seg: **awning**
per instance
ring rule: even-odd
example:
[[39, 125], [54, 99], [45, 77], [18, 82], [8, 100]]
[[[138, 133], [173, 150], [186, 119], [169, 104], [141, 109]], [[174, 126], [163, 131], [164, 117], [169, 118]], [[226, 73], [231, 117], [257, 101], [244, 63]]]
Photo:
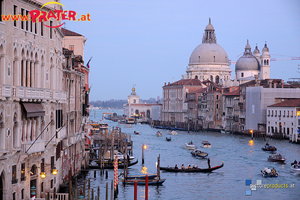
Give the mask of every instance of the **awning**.
[[22, 104], [24, 107], [26, 111], [26, 116], [27, 118], [32, 117], [36, 117], [43, 116], [45, 115], [45, 111], [43, 109], [42, 104], [38, 103], [22, 103]]

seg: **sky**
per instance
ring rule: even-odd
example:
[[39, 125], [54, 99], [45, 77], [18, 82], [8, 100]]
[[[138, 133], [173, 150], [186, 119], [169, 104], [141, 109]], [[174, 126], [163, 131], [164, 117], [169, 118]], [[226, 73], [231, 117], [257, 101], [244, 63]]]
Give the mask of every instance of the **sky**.
[[[270, 78], [278, 78], [286, 81], [290, 78], [300, 78], [300, 60], [291, 60], [291, 57], [300, 57], [300, 0], [258, 0], [244, 1], [228, 0], [224, 1], [210, 0], [155, 0], [147, 1], [125, 0], [71, 0], [61, 0], [60, 2], [65, 6], [64, 10], [74, 10], [80, 15], [89, 13], [91, 21], [79, 22], [66, 21], [65, 28], [83, 35], [87, 38], [84, 52], [85, 64], [91, 56], [89, 82], [91, 87], [90, 101], [117, 99], [127, 99], [134, 84], [138, 95], [143, 99], [162, 97], [162, 88], [165, 83], [181, 80], [181, 75], [186, 73], [190, 55], [197, 46], [202, 43], [203, 32], [211, 17], [211, 22], [215, 29], [218, 44], [225, 50], [230, 60], [237, 61], [243, 52], [248, 40], [253, 52], [256, 44], [261, 52], [266, 41], [271, 57], [282, 61], [271, 61]], [[232, 79], [234, 78], [235, 66], [231, 64], [232, 74]]]

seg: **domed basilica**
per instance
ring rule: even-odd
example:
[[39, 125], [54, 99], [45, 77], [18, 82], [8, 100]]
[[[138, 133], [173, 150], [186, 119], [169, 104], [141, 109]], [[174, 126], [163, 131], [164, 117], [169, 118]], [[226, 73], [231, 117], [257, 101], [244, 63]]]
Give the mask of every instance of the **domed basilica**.
[[198, 79], [201, 81], [210, 80], [225, 87], [236, 86], [247, 81], [255, 79], [255, 75], [260, 79], [270, 79], [270, 59], [269, 50], [266, 44], [262, 50], [262, 54], [261, 56], [257, 46], [256, 47], [252, 54], [250, 45], [248, 40], [247, 43], [244, 54], [237, 60], [235, 67], [235, 80], [231, 80], [231, 69], [229, 68], [230, 62], [228, 56], [226, 52], [221, 46], [217, 44], [215, 30], [211, 23], [211, 19], [209, 19], [209, 24], [206, 26], [202, 41], [202, 43], [195, 48], [190, 57], [188, 66], [186, 72], [188, 79]]

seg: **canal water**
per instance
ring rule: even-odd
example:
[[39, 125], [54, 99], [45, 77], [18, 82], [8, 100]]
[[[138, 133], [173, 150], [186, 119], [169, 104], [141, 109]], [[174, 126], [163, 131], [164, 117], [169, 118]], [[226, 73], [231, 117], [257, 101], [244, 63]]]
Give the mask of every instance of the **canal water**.
[[[190, 165], [197, 165], [201, 168], [207, 168], [207, 159], [197, 159], [192, 156], [189, 150], [183, 149], [183, 144], [188, 142], [193, 141], [198, 148], [208, 153], [209, 155], [211, 166], [221, 165], [222, 161], [224, 162], [224, 167], [211, 173], [178, 173], [162, 172], [161, 177], [166, 179], [162, 186], [149, 186], [149, 199], [223, 199], [300, 199], [300, 175], [296, 175], [290, 172], [291, 163], [296, 159], [300, 162], [300, 145], [292, 144], [285, 140], [266, 140], [269, 144], [277, 147], [277, 152], [286, 157], [286, 164], [271, 163], [267, 161], [268, 156], [273, 154], [261, 150], [261, 147], [265, 145], [266, 141], [261, 138], [255, 139], [252, 143], [250, 137], [228, 134], [224, 134], [217, 132], [197, 132], [177, 131], [179, 135], [169, 135], [166, 130], [161, 130], [163, 137], [156, 137], [155, 135], [158, 130], [142, 124], [132, 125], [131, 128], [120, 125], [116, 122], [105, 120], [110, 126], [120, 127], [123, 132], [131, 135], [133, 142], [133, 152], [139, 163], [129, 168], [129, 173], [140, 173], [145, 166], [148, 173], [155, 173], [157, 158], [160, 154], [161, 166]], [[91, 186], [95, 192], [100, 185], [101, 199], [105, 199], [105, 190], [106, 182], [109, 182], [109, 198], [110, 196], [110, 185], [113, 178], [113, 170], [108, 170], [108, 180], [97, 171], [97, 177], [94, 179], [94, 172], [92, 169], [85, 178], [86, 182], [91, 177]], [[124, 185], [120, 184], [118, 199], [134, 199], [134, 187], [131, 185]], [[275, 168], [279, 174], [277, 178], [263, 178], [260, 172], [264, 167]], [[252, 184], [262, 179], [262, 184], [271, 184], [265, 186], [270, 188], [258, 188], [250, 192], [250, 187], [246, 185], [246, 180], [251, 180]], [[106, 110], [94, 110], [90, 112], [90, 119], [99, 121]], [[138, 186], [138, 199], [145, 199], [145, 186]], [[212, 148], [202, 148], [200, 142], [204, 140], [210, 141]], [[145, 151], [145, 161], [144, 165], [141, 164], [142, 158], [142, 144], [148, 145]], [[288, 188], [271, 188], [280, 186], [280, 184], [288, 184]], [[165, 138], [171, 136], [172, 142], [167, 142]], [[79, 187], [82, 186], [83, 179], [79, 179]], [[119, 115], [123, 114], [121, 110], [115, 110]], [[139, 131], [140, 135], [135, 135], [133, 131]]]

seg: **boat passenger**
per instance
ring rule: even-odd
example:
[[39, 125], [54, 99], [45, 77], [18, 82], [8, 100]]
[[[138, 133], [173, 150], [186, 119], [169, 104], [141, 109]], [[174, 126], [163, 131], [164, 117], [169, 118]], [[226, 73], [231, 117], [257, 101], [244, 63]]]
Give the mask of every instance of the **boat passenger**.
[[266, 146], [269, 146], [268, 142], [267, 144], [266, 142]]
[[175, 166], [175, 169], [178, 169], [177, 163]]
[[276, 171], [273, 166], [273, 170], [272, 168], [271, 172], [275, 177], [277, 175]]
[[188, 165], [187, 169], [191, 169], [191, 167], [192, 166]]
[[182, 164], [181, 169], [182, 169], [186, 168], [184, 166], [184, 164]]

